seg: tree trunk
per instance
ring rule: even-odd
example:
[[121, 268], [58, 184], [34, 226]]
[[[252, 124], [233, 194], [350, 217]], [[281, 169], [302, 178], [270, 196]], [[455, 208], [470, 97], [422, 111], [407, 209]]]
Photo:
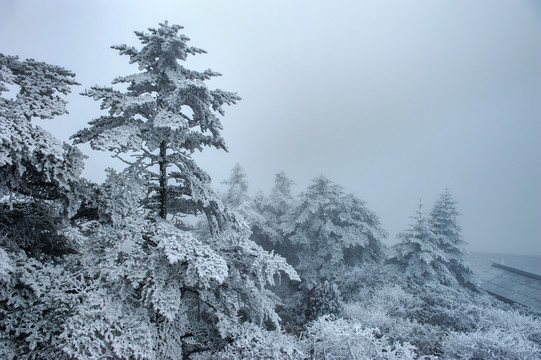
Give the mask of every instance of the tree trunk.
[[159, 180], [160, 196], [160, 212], [159, 216], [166, 220], [167, 216], [167, 164], [166, 160], [167, 150], [167, 145], [164, 140], [160, 145], [160, 153], [159, 166], [160, 176]]

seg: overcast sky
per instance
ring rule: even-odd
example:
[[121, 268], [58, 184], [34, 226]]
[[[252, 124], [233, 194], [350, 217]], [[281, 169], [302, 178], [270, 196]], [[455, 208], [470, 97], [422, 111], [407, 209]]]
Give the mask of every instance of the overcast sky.
[[[296, 183], [295, 192], [302, 192], [314, 177], [323, 174], [366, 201], [369, 208], [375, 211], [389, 234], [388, 245], [396, 242], [395, 235], [409, 226], [420, 197], [429, 211], [437, 197], [447, 186], [459, 204], [460, 222], [470, 251], [523, 254], [541, 254], [541, 2], [513, 0], [385, 1], [311, 1], [195, 0], [191, 1], [21, 0], [0, 0], [0, 52], [63, 66], [75, 72], [81, 84], [68, 99], [70, 115], [39, 123], [63, 141], [100, 113], [98, 104], [77, 94], [93, 85], [108, 85], [116, 76], [137, 71], [110, 46], [123, 43], [139, 45], [132, 31], [154, 27], [165, 20], [184, 26], [192, 44], [209, 52], [189, 59], [185, 67], [202, 70], [210, 67], [224, 75], [210, 82], [209, 87], [238, 92], [244, 100], [226, 110], [223, 135], [229, 147], [229, 153], [209, 149], [196, 157], [201, 166], [211, 174], [216, 188], [238, 161], [249, 175], [250, 191], [270, 190], [276, 172], [284, 170]], [[106, 154], [80, 147], [89, 157], [84, 176], [102, 182], [104, 167], [118, 165]]]

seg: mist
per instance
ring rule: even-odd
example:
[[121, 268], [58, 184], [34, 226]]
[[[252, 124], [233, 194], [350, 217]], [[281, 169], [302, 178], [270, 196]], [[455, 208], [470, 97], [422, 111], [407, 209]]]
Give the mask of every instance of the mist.
[[[183, 25], [192, 45], [208, 50], [208, 54], [190, 60], [190, 67], [203, 70], [210, 67], [224, 75], [210, 82], [208, 86], [236, 92], [244, 99], [226, 110], [223, 133], [229, 152], [207, 150], [195, 156], [199, 165], [210, 173], [217, 187], [237, 162], [247, 171], [251, 192], [270, 190], [276, 172], [283, 171], [295, 182], [294, 192], [303, 192], [313, 178], [322, 174], [367, 202], [389, 234], [386, 245], [396, 242], [395, 235], [408, 227], [420, 198], [430, 208], [440, 193], [447, 187], [457, 201], [463, 234], [471, 252], [541, 254], [541, 122], [541, 9], [535, 1], [420, 1], [409, 5], [399, 1], [337, 2], [280, 1], [271, 3], [194, 1], [149, 3], [135, 2], [5, 1], [0, 2], [0, 46], [3, 53], [58, 64], [75, 72], [81, 85], [68, 98], [68, 115], [40, 124], [63, 141], [100, 114], [99, 105], [76, 94], [96, 84], [107, 85], [117, 76], [135, 70], [109, 46], [134, 41], [133, 30], [143, 30], [165, 20]], [[106, 166], [122, 167], [107, 154], [80, 147], [89, 158], [83, 176], [102, 182]]]

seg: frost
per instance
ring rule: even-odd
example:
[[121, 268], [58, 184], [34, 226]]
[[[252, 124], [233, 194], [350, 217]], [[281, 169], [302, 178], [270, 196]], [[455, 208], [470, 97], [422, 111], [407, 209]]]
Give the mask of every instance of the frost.
[[77, 181], [82, 171], [84, 155], [77, 149], [59, 141], [38, 126], [31, 123], [32, 116], [46, 119], [67, 113], [64, 101], [58, 94], [66, 94], [70, 92], [70, 86], [78, 84], [73, 80], [74, 74], [62, 68], [32, 60], [21, 61], [17, 58], [0, 54], [0, 66], [3, 70], [0, 80], [0, 85], [5, 81], [18, 85], [20, 89], [14, 99], [0, 98], [0, 183], [8, 189], [17, 193], [47, 199], [69, 198], [69, 187]]
[[157, 230], [158, 234], [156, 238], [158, 242], [158, 247], [162, 249], [166, 255], [170, 264], [174, 264], [178, 263], [187, 264], [186, 279], [186, 283], [191, 286], [197, 285], [206, 288], [210, 287], [212, 282], [219, 284], [223, 283], [228, 275], [228, 269], [226, 261], [208, 246], [202, 244], [189, 233], [179, 231], [170, 225], [162, 223]]
[[169, 128], [173, 130], [179, 130], [188, 128], [188, 123], [185, 117], [166, 110], [160, 110], [154, 119], [154, 126], [159, 127], [165, 128]]
[[11, 276], [10, 276], [14, 271], [13, 265], [7, 253], [1, 248], [0, 249], [0, 282], [3, 283], [8, 283], [10, 280]]
[[129, 125], [124, 125], [105, 130], [101, 134], [91, 141], [92, 146], [97, 150], [113, 150], [136, 149], [140, 147], [141, 143], [139, 129]]

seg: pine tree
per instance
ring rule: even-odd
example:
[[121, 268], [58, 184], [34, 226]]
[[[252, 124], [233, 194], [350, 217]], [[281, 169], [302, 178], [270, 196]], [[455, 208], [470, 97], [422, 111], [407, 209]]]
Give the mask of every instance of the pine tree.
[[309, 289], [325, 281], [334, 282], [347, 275], [347, 269], [365, 262], [377, 261], [382, 258], [383, 254], [381, 242], [385, 235], [375, 214], [368, 210], [363, 202], [354, 196], [344, 193], [343, 189], [324, 177], [317, 177], [304, 193], [300, 195], [300, 202], [287, 215], [288, 220], [283, 226], [283, 231], [292, 247], [296, 249], [288, 258], [299, 273], [303, 281], [302, 286]]
[[397, 235], [400, 242], [393, 247], [393, 251], [387, 262], [397, 264], [404, 275], [416, 282], [421, 283], [428, 281], [434, 281], [446, 284], [452, 284], [457, 282], [447, 268], [448, 259], [445, 253], [438, 247], [438, 243], [435, 235], [431, 229], [422, 209], [421, 202], [414, 218], [414, 224], [407, 230]]
[[[116, 90], [112, 88], [96, 86], [82, 94], [103, 102], [100, 108], [108, 110], [108, 114], [91, 121], [89, 127], [73, 135], [74, 143], [90, 142], [93, 149], [110, 151], [118, 158], [148, 174], [151, 178], [153, 195], [150, 200], [150, 204], [164, 220], [169, 213], [195, 215], [204, 212], [211, 223], [210, 231], [218, 231], [223, 224], [221, 204], [209, 187], [210, 177], [192, 160], [192, 154], [197, 150], [201, 151], [204, 147], [213, 147], [226, 150], [226, 145], [220, 134], [222, 126], [217, 115], [225, 114], [222, 106], [236, 103], [241, 98], [234, 93], [218, 90], [209, 90], [204, 81], [220, 75], [212, 70], [200, 72], [185, 68], [179, 61], [186, 61], [189, 55], [202, 54], [206, 51], [188, 45], [189, 38], [179, 32], [183, 27], [165, 22], [156, 29], [149, 29], [149, 33], [134, 32], [143, 45], [140, 50], [126, 45], [113, 46], [120, 54], [129, 56], [130, 62], [138, 65], [140, 73], [116, 78], [112, 84], [127, 84], [127, 91]], [[136, 161], [130, 161], [124, 158], [125, 153], [136, 154]]]
[[[78, 265], [76, 247], [63, 233], [68, 226], [67, 220], [77, 206], [77, 192], [84, 157], [78, 149], [60, 141], [32, 122], [35, 118], [50, 119], [67, 113], [66, 102], [61, 95], [69, 94], [71, 86], [76, 85], [73, 73], [60, 67], [33, 60], [21, 60], [17, 57], [0, 54], [0, 187], [4, 196], [7, 192], [9, 204], [5, 203], [6, 198], [0, 199], [0, 253], [7, 266], [3, 265], [3, 276], [0, 287], [0, 358], [66, 358], [62, 351], [63, 343], [60, 338], [63, 327], [70, 315], [74, 305], [79, 303], [83, 294], [77, 290], [76, 280], [71, 272]], [[16, 93], [14, 97], [7, 97], [3, 94], [8, 88], [9, 84]]]
[[[204, 51], [187, 46], [188, 38], [178, 32], [182, 27], [165, 23], [147, 33], [135, 32], [144, 45], [140, 51], [123, 45], [113, 47], [130, 57], [131, 63], [138, 63], [141, 73], [116, 79], [114, 83], [129, 84], [127, 92], [95, 87], [84, 94], [102, 100], [102, 107], [110, 113], [91, 122], [91, 126], [74, 135], [76, 143], [89, 141], [94, 149], [110, 151], [130, 164], [120, 177], [111, 175], [103, 192], [105, 209], [98, 209], [103, 216], [78, 230], [90, 245], [87, 264], [98, 277], [108, 281], [92, 299], [99, 298], [104, 291], [108, 298], [106, 305], [114, 309], [111, 317], [100, 317], [94, 311], [97, 304], [83, 302], [78, 308], [81, 318], [89, 313], [90, 334], [80, 321], [71, 323], [74, 341], [67, 349], [82, 358], [100, 343], [105, 351], [104, 356], [110, 356], [118, 348], [126, 347], [125, 358], [181, 358], [187, 358], [191, 353], [218, 349], [235, 338], [245, 323], [278, 327], [279, 318], [275, 311], [278, 298], [268, 289], [283, 273], [296, 280], [298, 276], [282, 257], [267, 252], [249, 239], [250, 232], [241, 216], [226, 208], [210, 187], [210, 178], [191, 158], [193, 152], [208, 146], [225, 149], [225, 144], [220, 135], [221, 125], [213, 111], [223, 115], [222, 105], [234, 103], [240, 97], [220, 90], [209, 91], [203, 81], [217, 74], [209, 70], [201, 73], [185, 69], [177, 61]], [[210, 235], [193, 233], [181, 222], [174, 222], [173, 215], [198, 215], [203, 212], [209, 223]], [[115, 337], [115, 328], [128, 328], [141, 325], [132, 334], [136, 339]], [[128, 162], [124, 157], [126, 153], [136, 153], [136, 161]], [[146, 195], [149, 191], [153, 195], [145, 201], [129, 194]], [[107, 329], [106, 336], [99, 333], [91, 329]], [[156, 334], [150, 341], [142, 332]], [[143, 349], [140, 356], [134, 347]], [[142, 187], [142, 192], [129, 186]]]
[[319, 317], [326, 315], [338, 315], [342, 311], [343, 305], [340, 292], [335, 283], [331, 284], [326, 279], [323, 283], [319, 284], [308, 293], [306, 304], [307, 312], [308, 312], [307, 317], [310, 320], [314, 320]]
[[[32, 118], [51, 119], [59, 115], [67, 114], [66, 101], [60, 96], [70, 93], [70, 87], [79, 84], [74, 80], [75, 74], [63, 68], [30, 59], [22, 61], [17, 57], [0, 54], [0, 186], [12, 195], [21, 195], [50, 200], [61, 199], [67, 208], [69, 204], [71, 189], [78, 180], [83, 168], [84, 155], [75, 147], [62, 143], [38, 126], [31, 123]], [[17, 92], [14, 98], [4, 97], [2, 93], [7, 90], [6, 83], [14, 86]]]
[[291, 188], [294, 184], [294, 182], [288, 178], [284, 172], [278, 172], [275, 177], [274, 187], [272, 188], [270, 196], [271, 202], [270, 204], [272, 209], [278, 217], [284, 215], [292, 207], [294, 200], [291, 190]]
[[248, 185], [247, 176], [243, 168], [238, 163], [232, 168], [230, 178], [221, 182], [224, 184], [229, 185], [229, 188], [226, 193], [224, 197], [224, 201], [227, 205], [232, 207], [237, 208], [241, 206], [245, 203], [249, 201], [248, 190]]
[[445, 254], [447, 258], [447, 266], [452, 275], [453, 275], [460, 285], [475, 288], [477, 287], [477, 281], [473, 272], [466, 260], [467, 253], [466, 248], [467, 243], [463, 240], [460, 227], [457, 223], [456, 219], [459, 214], [456, 208], [456, 201], [454, 201], [448, 189], [445, 189], [436, 202], [430, 214], [429, 225], [435, 236], [438, 246]]
[[229, 185], [229, 187], [223, 197], [223, 201], [230, 211], [232, 211], [239, 215], [247, 222], [246, 226], [253, 228], [254, 224], [258, 224], [266, 220], [255, 210], [253, 202], [248, 193], [248, 183], [247, 176], [243, 168], [238, 164], [236, 164], [231, 171], [230, 177], [222, 182], [222, 184]]
[[275, 180], [274, 185], [269, 196], [265, 196], [261, 193], [257, 194], [253, 201], [255, 210], [260, 216], [261, 221], [252, 224], [253, 238], [266, 249], [273, 249], [281, 254], [287, 254], [290, 252], [283, 247], [288, 245], [285, 242], [285, 236], [281, 227], [286, 220], [285, 217], [295, 204], [295, 199], [291, 192], [291, 188], [294, 183], [288, 178], [284, 172], [280, 172], [275, 175]]
[[[6, 235], [0, 242], [4, 246], [13, 250], [24, 250], [29, 255], [39, 257], [45, 255], [60, 255], [69, 250], [63, 237], [58, 234], [59, 227], [70, 217], [77, 207], [76, 190], [79, 182], [85, 156], [76, 148], [60, 141], [37, 125], [31, 123], [34, 118], [51, 119], [59, 115], [67, 114], [66, 101], [62, 96], [69, 93], [71, 86], [77, 85], [73, 73], [63, 68], [31, 59], [21, 60], [17, 57], [0, 54], [0, 194], [4, 197], [0, 209], [0, 232]], [[12, 97], [7, 97], [4, 93], [8, 88], [9, 84], [16, 94]]]

